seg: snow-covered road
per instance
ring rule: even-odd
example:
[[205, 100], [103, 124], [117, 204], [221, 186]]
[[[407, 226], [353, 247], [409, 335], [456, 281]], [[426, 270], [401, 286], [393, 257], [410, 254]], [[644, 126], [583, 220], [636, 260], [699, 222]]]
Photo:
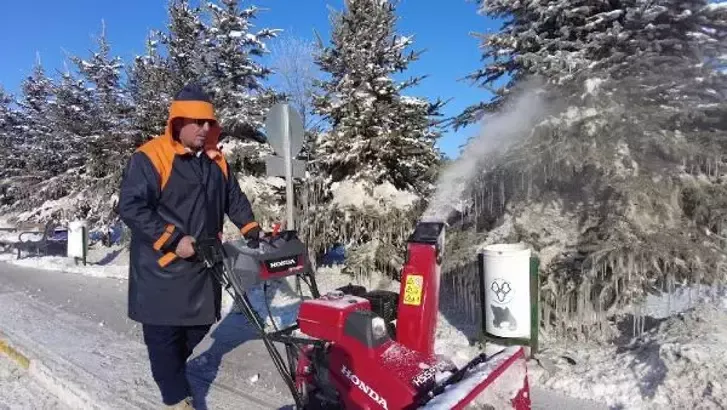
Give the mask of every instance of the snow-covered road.
[[[62, 391], [69, 391], [70, 399], [88, 403], [103, 403], [103, 408], [136, 409], [159, 408], [158, 393], [149, 372], [145, 349], [138, 326], [126, 318], [126, 283], [113, 279], [89, 277], [44, 270], [36, 270], [0, 264], [0, 331], [31, 356], [38, 356], [51, 373], [59, 375], [63, 381], [54, 386]], [[289, 398], [261, 379], [257, 384], [248, 383], [248, 374], [259, 374], [272, 381], [274, 369], [259, 369], [269, 364], [262, 352], [260, 342], [247, 339], [244, 343], [213, 332], [199, 348], [208, 363], [193, 362], [193, 387], [211, 409], [278, 409], [287, 404]], [[244, 333], [244, 329], [238, 329], [237, 338]]]
[[[0, 263], [0, 331], [6, 328], [25, 338], [43, 340], [44, 346], [40, 351], [54, 353], [76, 366], [101, 378], [115, 375], [107, 366], [119, 366], [115, 371], [148, 399], [154, 400], [156, 393], [148, 374], [139, 326], [126, 318], [126, 281], [112, 278], [90, 277], [77, 274], [32, 269]], [[208, 397], [210, 407], [216, 404], [226, 408], [278, 408], [290, 400], [284, 387], [259, 340], [255, 340], [240, 315], [231, 315], [201, 343], [199, 356], [191, 363], [200, 378], [199, 391]], [[585, 409], [592, 410], [605, 408], [532, 387], [533, 409]], [[256, 390], [263, 391], [269, 406], [261, 406]], [[215, 382], [216, 390], [205, 387], [204, 380]], [[0, 402], [5, 402], [4, 393], [0, 389]], [[125, 362], [123, 366], [118, 365], [119, 360]], [[113, 348], [107, 348], [106, 344], [113, 344]], [[41, 328], [47, 324], [47, 331]]]
[[20, 367], [4, 355], [0, 355], [0, 410], [25, 410], [29, 409], [46, 410], [71, 410], [61, 402], [56, 397], [49, 393], [30, 376], [27, 370]]

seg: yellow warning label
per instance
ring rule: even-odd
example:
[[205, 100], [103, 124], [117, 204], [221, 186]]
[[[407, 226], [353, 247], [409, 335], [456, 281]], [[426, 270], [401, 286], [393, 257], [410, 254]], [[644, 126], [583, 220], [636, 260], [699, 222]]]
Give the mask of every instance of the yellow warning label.
[[422, 299], [423, 276], [419, 275], [408, 275], [406, 281], [403, 304], [417, 306], [421, 305]]

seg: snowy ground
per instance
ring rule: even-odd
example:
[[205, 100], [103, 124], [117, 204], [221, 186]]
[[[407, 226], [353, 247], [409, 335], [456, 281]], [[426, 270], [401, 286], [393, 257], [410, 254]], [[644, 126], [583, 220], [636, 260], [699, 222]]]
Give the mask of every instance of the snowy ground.
[[623, 344], [607, 346], [599, 346], [584, 344], [569, 347], [561, 346], [548, 347], [541, 354], [539, 360], [542, 366], [531, 366], [531, 372], [534, 384], [575, 397], [587, 398], [606, 403], [613, 409], [727, 409], [727, 386], [723, 386], [727, 377], [727, 305], [723, 297], [710, 302], [694, 300], [694, 306], [678, 314], [665, 318], [657, 318], [653, 328], [640, 337]]
[[[107, 277], [121, 279], [126, 279], [128, 276], [128, 252], [124, 247], [118, 246], [110, 247], [96, 246], [89, 249], [85, 267], [81, 261], [75, 261], [71, 258], [61, 256], [35, 257], [27, 257], [24, 253], [20, 259], [17, 259], [17, 254], [13, 252], [8, 252], [0, 254], [0, 261], [31, 268], [65, 272], [97, 277]], [[13, 239], [17, 239], [17, 235], [12, 234], [4, 236]]]
[[[727, 391], [722, 385], [727, 376], [727, 309], [723, 293], [702, 291], [680, 291], [668, 297], [651, 297], [642, 312], [655, 326], [639, 339], [606, 345], [543, 345], [537, 360], [529, 362], [530, 384], [535, 389], [544, 389], [559, 397], [569, 397], [594, 400], [615, 409], [712, 408], [727, 408]], [[122, 248], [100, 248], [92, 251], [89, 266], [78, 266], [66, 258], [59, 257], [16, 259], [12, 257], [0, 257], [9, 263], [48, 270], [59, 270], [84, 275], [119, 279], [119, 291], [123, 291], [129, 257]], [[451, 357], [456, 364], [464, 363], [479, 353], [480, 347], [471, 340], [477, 329], [457, 314], [457, 309], [443, 298], [437, 333], [436, 352]], [[267, 294], [273, 318], [279, 327], [294, 321], [300, 299], [294, 291], [294, 283], [285, 281], [270, 287]], [[325, 292], [350, 283], [361, 284], [370, 289], [385, 289], [398, 291], [398, 282], [374, 276], [368, 279], [347, 277], [336, 268], [320, 268], [316, 274], [321, 292]], [[260, 288], [250, 296], [259, 313], [269, 321], [267, 308]], [[502, 347], [488, 345], [487, 349], [491, 354]], [[225, 308], [230, 309], [232, 304], [226, 299]]]
[[50, 394], [31, 377], [25, 369], [21, 368], [5, 356], [0, 355], [0, 397], [2, 400], [0, 403], [0, 410], [25, 410], [29, 409], [48, 410], [64, 410], [69, 408], [59, 402], [57, 398]]

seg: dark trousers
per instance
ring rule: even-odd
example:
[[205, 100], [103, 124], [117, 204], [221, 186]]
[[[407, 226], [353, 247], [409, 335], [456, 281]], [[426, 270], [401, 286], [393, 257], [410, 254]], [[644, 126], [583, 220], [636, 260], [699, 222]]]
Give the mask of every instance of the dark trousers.
[[167, 326], [149, 325], [143, 324], [143, 335], [150, 361], [152, 375], [160, 390], [163, 402], [167, 405], [173, 405], [190, 396], [191, 392], [186, 375], [186, 362], [193, 350], [202, 340], [210, 329], [211, 325], [195, 326]]

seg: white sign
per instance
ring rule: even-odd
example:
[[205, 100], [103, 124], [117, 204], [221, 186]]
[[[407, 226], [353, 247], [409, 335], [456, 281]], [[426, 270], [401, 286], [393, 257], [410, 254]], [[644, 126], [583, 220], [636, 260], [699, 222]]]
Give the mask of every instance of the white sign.
[[298, 112], [287, 104], [282, 103], [276, 105], [271, 108], [266, 118], [265, 127], [267, 139], [274, 151], [279, 155], [284, 157], [286, 152], [285, 144], [285, 140], [288, 139], [290, 144], [290, 156], [294, 158], [299, 154], [302, 148], [304, 140], [304, 128], [302, 120]]
[[[284, 176], [286, 180], [286, 229], [291, 230], [295, 229], [294, 220], [294, 202], [293, 179], [295, 172], [295, 168], [302, 168], [294, 163], [295, 158], [302, 148], [304, 140], [304, 129], [302, 120], [299, 114], [286, 103], [274, 105], [269, 112], [265, 124], [267, 139], [270, 144], [279, 157], [268, 157], [266, 164], [268, 176]], [[280, 164], [280, 160], [275, 158], [282, 158], [282, 168]]]

